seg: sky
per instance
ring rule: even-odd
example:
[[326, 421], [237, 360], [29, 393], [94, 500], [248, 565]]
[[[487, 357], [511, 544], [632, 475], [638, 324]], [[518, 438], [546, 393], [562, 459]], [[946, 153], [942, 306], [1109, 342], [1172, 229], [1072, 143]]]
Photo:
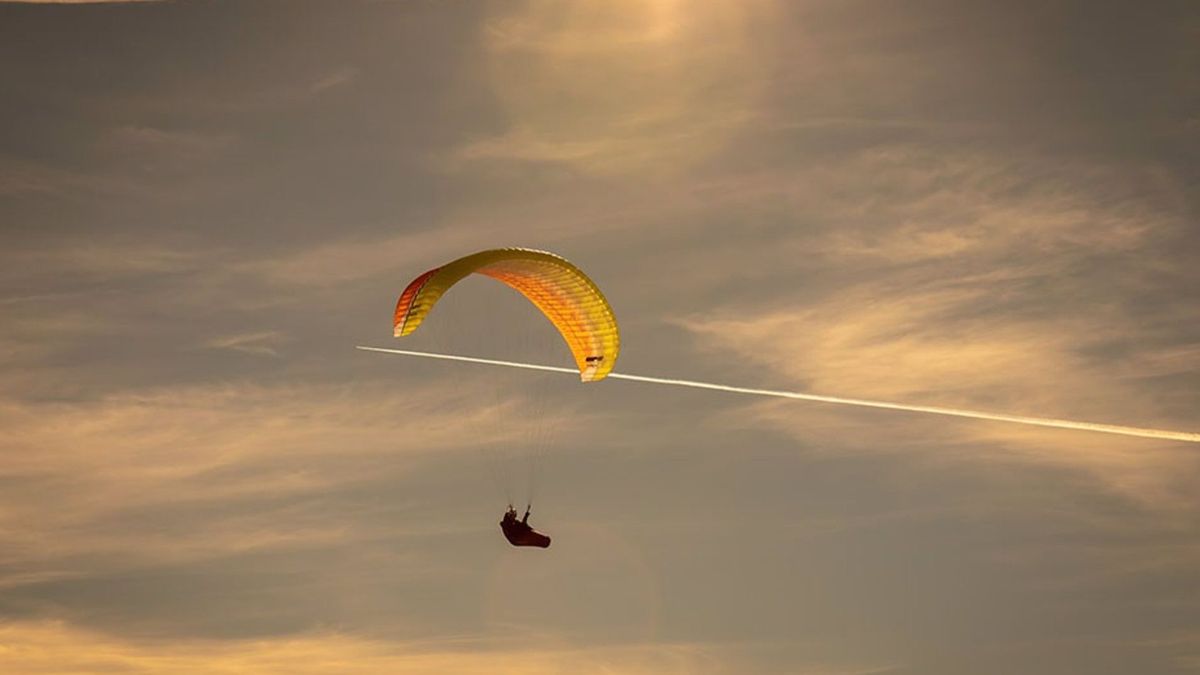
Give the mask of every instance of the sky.
[[[1195, 432], [1200, 422], [1200, 13], [1194, 3], [819, 0], [149, 1], [0, 3], [0, 614], [0, 671], [8, 673], [783, 673], [825, 675], [1190, 673], [1200, 670], [1200, 459], [1193, 444], [609, 381], [585, 385], [563, 376], [355, 351], [360, 343], [571, 365], [564, 346], [522, 299], [489, 279], [463, 282], [412, 338], [391, 338], [397, 295], [415, 275], [466, 253], [505, 245], [553, 250], [583, 267], [607, 294], [622, 328], [621, 373]], [[532, 523], [555, 539], [548, 551], [509, 548], [496, 525], [506, 502], [535, 490]]]

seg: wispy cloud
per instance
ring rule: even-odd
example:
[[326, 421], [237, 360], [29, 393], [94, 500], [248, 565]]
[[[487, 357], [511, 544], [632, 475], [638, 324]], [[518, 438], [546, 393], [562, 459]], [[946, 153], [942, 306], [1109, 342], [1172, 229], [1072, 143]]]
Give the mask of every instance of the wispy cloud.
[[[1177, 316], [1195, 313], [1182, 299], [1146, 296], [1146, 305], [1114, 304], [1111, 299], [1143, 287], [1143, 278], [1169, 276], [1186, 285], [1195, 273], [1162, 261], [1153, 269], [1143, 264], [1186, 233], [1182, 213], [1170, 207], [1182, 188], [1150, 167], [1048, 165], [1032, 158], [999, 160], [987, 155], [960, 155], [906, 145], [874, 148], [799, 173], [791, 184], [773, 177], [724, 190], [729, 199], [782, 200], [804, 220], [788, 231], [767, 229], [740, 248], [691, 254], [681, 262], [681, 275], [723, 266], [740, 272], [728, 282], [754, 284], [751, 299], [674, 319], [709, 357], [750, 363], [815, 393], [1153, 426], [1193, 426], [1181, 393], [1165, 393], [1150, 385], [1156, 378], [1187, 377], [1194, 371], [1193, 349], [1176, 330]], [[978, 461], [996, 460], [995, 449], [1006, 448], [1008, 458], [1082, 470], [1128, 498], [1162, 507], [1186, 507], [1185, 488], [1174, 479], [1191, 461], [1179, 452], [1107, 439], [1088, 439], [984, 424], [940, 423], [876, 414], [881, 425], [854, 431], [875, 446], [920, 449], [971, 441], [991, 450], [974, 454]], [[752, 417], [805, 439], [842, 437], [851, 427], [829, 423], [834, 413], [798, 410], [796, 405], [763, 404], [751, 407]], [[832, 269], [850, 271], [843, 286], [821, 279]], [[1114, 344], [1124, 347], [1099, 360]]]
[[300, 250], [246, 263], [245, 269], [274, 283], [307, 286], [332, 286], [388, 272], [410, 271], [421, 265], [434, 265], [449, 259], [466, 246], [477, 245], [479, 238], [487, 232], [487, 227], [451, 227], [447, 228], [433, 228], [414, 233], [408, 232], [389, 237], [362, 241], [337, 241], [325, 242]]
[[285, 335], [277, 331], [260, 331], [219, 337], [206, 341], [203, 346], [207, 348], [230, 350], [248, 354], [275, 357], [280, 356], [277, 346], [287, 340]]
[[104, 3], [119, 4], [145, 2], [163, 2], [169, 0], [0, 0], [0, 3], [25, 4], [100, 4]]
[[354, 79], [358, 77], [359, 72], [356, 68], [346, 67], [331, 72], [318, 78], [310, 85], [309, 90], [311, 93], [315, 94], [351, 83]]
[[0, 157], [0, 195], [16, 196], [47, 195], [60, 196], [81, 193], [86, 195], [113, 196], [129, 196], [137, 191], [138, 185], [124, 176], [83, 171], [31, 161]]
[[770, 9], [768, 3], [724, 2], [686, 9], [677, 3], [585, 2], [566, 8], [535, 0], [509, 6], [488, 20], [484, 35], [491, 83], [512, 121], [510, 129], [498, 137], [471, 142], [456, 154], [459, 161], [481, 159], [561, 163], [579, 170], [599, 173], [673, 171], [704, 157], [743, 125], [756, 92], [748, 74], [756, 68], [749, 42], [750, 24]]
[[78, 240], [10, 250], [8, 254], [11, 263], [4, 272], [10, 281], [20, 281], [30, 277], [70, 277], [109, 281], [160, 274], [175, 273], [194, 269], [198, 261], [198, 253], [162, 244], [130, 241], [115, 243], [111, 237], [104, 241]]
[[[1129, 359], [1096, 362], [1085, 356], [1090, 345], [1145, 340], [1138, 323], [1113, 312], [1051, 313], [1021, 307], [1023, 301], [1039, 305], [1037, 288], [1013, 287], [998, 298], [996, 282], [956, 280], [919, 290], [889, 287], [888, 283], [868, 284], [834, 293], [801, 309], [737, 312], [736, 318], [699, 317], [681, 320], [680, 324], [699, 338], [708, 355], [747, 360], [815, 393], [977, 408], [995, 411], [1150, 425], [1188, 425], [1190, 419], [1163, 417], [1163, 401], [1143, 386], [1138, 363], [1152, 362], [1159, 373], [1190, 374], [1190, 350], [1143, 348]], [[1125, 494], [1163, 504], [1162, 496], [1179, 505], [1180, 486], [1161, 492], [1191, 460], [1177, 449], [1108, 439], [1094, 439], [978, 423], [935, 423], [879, 413], [878, 424], [854, 432], [894, 449], [909, 427], [915, 432], [908, 445], [914, 448], [935, 446], [951, 439], [971, 438], [987, 447], [1025, 447], [1014, 454], [1029, 461], [1069, 465], [1096, 472]], [[802, 437], [814, 438], [813, 414], [785, 405], [760, 405], [754, 418], [776, 424]], [[981, 307], [998, 303], [1013, 307], [1013, 312], [980, 312]], [[977, 453], [979, 460], [995, 459], [990, 453]]]
[[[522, 403], [515, 395], [502, 406], [472, 398], [472, 389], [437, 387], [393, 391], [377, 387], [269, 387], [231, 385], [160, 390], [76, 403], [20, 403], [9, 400], [0, 405], [0, 416], [6, 429], [0, 477], [12, 485], [3, 495], [0, 521], [5, 561], [12, 573], [24, 574], [30, 565], [53, 568], [80, 555], [117, 554], [130, 559], [156, 560], [303, 543], [344, 536], [349, 525], [328, 520], [302, 506], [302, 496], [326, 495], [385, 474], [403, 475], [411, 464], [445, 451], [476, 453], [481, 442], [497, 443], [526, 436], [520, 417], [510, 413]], [[187, 508], [146, 531], [119, 525], [115, 516], [147, 518], [168, 505]], [[212, 517], [221, 503], [248, 501], [261, 505], [253, 514]]]
[[[721, 673], [736, 672], [721, 660], [720, 651], [696, 645], [667, 643], [603, 647], [573, 647], [568, 645], [542, 648], [505, 647], [495, 643], [444, 640], [428, 642], [389, 641], [350, 633], [316, 632], [272, 639], [225, 641], [141, 642], [116, 638], [63, 623], [62, 622], [11, 622], [0, 626], [0, 642], [21, 647], [0, 652], [0, 666], [11, 672], [42, 673], [117, 671], [134, 674], [152, 673], [264, 675], [282, 673], [435, 673], [518, 673], [534, 675], [567, 672], [589, 675], [606, 673], [645, 674]], [[865, 675], [873, 670], [798, 670], [810, 675]]]
[[230, 149], [235, 143], [235, 137], [228, 133], [204, 133], [196, 131], [170, 130], [146, 126], [126, 125], [109, 130], [97, 143], [97, 150], [120, 160], [136, 162], [143, 168], [162, 168], [163, 163], [170, 162], [174, 165], [212, 160]]

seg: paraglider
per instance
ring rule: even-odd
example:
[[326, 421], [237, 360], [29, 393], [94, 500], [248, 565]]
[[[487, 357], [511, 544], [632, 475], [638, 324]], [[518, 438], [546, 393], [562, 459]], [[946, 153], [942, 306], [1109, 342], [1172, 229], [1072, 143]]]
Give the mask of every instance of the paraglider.
[[[612, 309], [597, 285], [577, 267], [563, 258], [548, 252], [518, 248], [507, 248], [481, 251], [455, 260], [421, 274], [411, 281], [400, 296], [395, 309], [393, 325], [395, 337], [409, 336], [420, 326], [440, 299], [450, 288], [469, 275], [480, 274], [500, 281], [528, 299], [556, 328], [570, 350], [582, 382], [595, 382], [603, 379], [613, 370], [620, 348], [619, 332]], [[519, 520], [511, 502], [500, 524], [506, 538], [513, 546], [548, 548], [551, 538], [536, 531], [528, 524], [529, 508]]]

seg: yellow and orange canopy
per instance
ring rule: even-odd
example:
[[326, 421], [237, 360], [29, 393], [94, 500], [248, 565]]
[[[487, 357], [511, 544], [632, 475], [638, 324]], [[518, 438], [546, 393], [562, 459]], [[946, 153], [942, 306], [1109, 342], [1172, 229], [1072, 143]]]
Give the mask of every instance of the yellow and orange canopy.
[[394, 336], [399, 337], [409, 335], [416, 329], [444, 293], [457, 282], [473, 273], [485, 275], [502, 282], [524, 295], [544, 314], [559, 331], [572, 352], [583, 382], [602, 380], [614, 367], [620, 348], [619, 332], [612, 309], [595, 283], [577, 267], [565, 259], [547, 252], [517, 248], [507, 248], [482, 251], [453, 261], [423, 273], [409, 284], [399, 298], [394, 317]]

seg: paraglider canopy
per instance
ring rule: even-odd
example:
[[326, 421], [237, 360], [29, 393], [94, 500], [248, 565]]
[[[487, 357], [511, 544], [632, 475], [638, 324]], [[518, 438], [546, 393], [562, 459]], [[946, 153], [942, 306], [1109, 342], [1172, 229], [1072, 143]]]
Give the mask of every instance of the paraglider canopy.
[[507, 248], [482, 251], [456, 260], [421, 274], [409, 284], [399, 298], [394, 315], [394, 335], [399, 338], [415, 331], [443, 294], [464, 277], [476, 273], [496, 279], [519, 292], [537, 307], [557, 329], [570, 348], [583, 382], [602, 380], [613, 368], [619, 352], [619, 333], [611, 307], [595, 283], [572, 263], [552, 253], [520, 248]]

